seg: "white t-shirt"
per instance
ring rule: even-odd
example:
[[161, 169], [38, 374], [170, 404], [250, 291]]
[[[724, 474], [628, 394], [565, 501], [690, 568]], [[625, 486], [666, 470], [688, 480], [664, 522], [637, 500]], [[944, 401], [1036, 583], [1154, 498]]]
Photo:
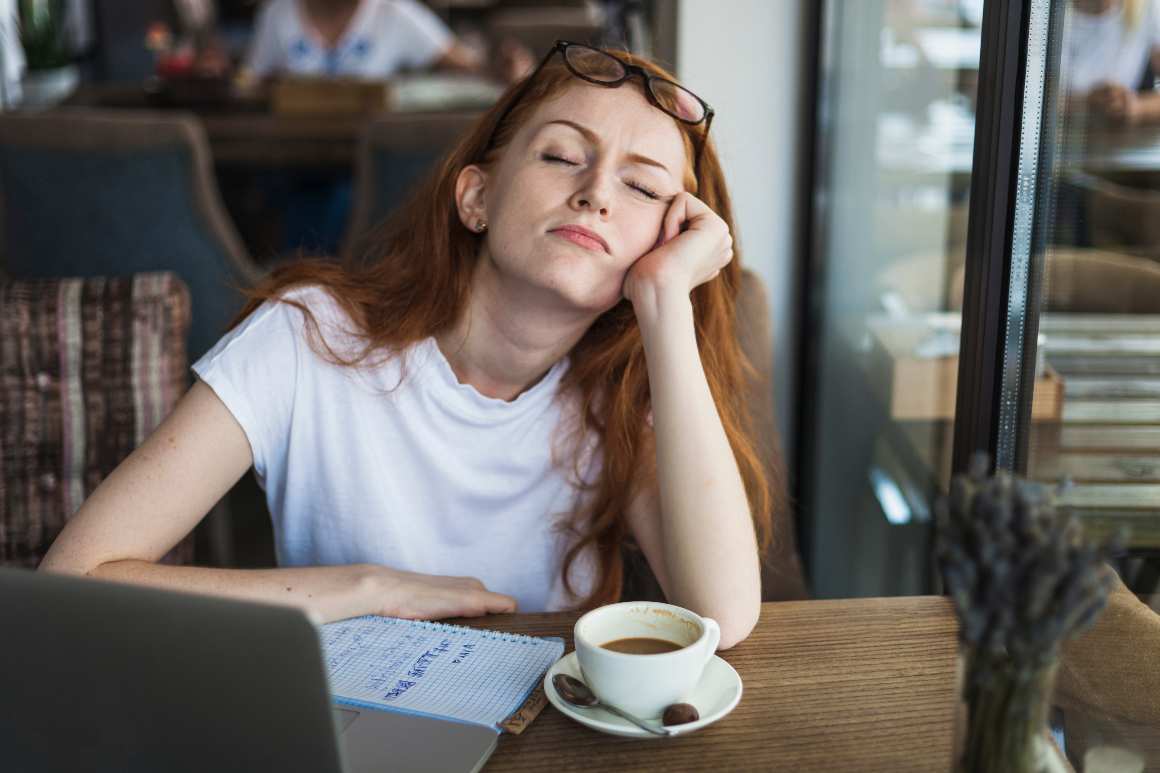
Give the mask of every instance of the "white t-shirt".
[[1062, 70], [1065, 79], [1064, 86], [1070, 93], [1082, 94], [1105, 82], [1118, 84], [1133, 91], [1139, 88], [1152, 49], [1160, 45], [1160, 16], [1151, 0], [1145, 0], [1143, 10], [1135, 24], [1130, 29], [1126, 21], [1122, 2], [1103, 14], [1086, 14], [1069, 7], [1067, 36], [1062, 54]]
[[[558, 465], [557, 426], [575, 413], [575, 403], [557, 394], [569, 360], [563, 358], [535, 385], [510, 402], [487, 397], [459, 381], [432, 338], [412, 345], [404, 359], [392, 357], [366, 371], [329, 364], [311, 348], [302, 312], [289, 304], [266, 302], [192, 366], [197, 375], [211, 387], [241, 425], [251, 445], [256, 475], [265, 492], [273, 522], [277, 559], [280, 567], [372, 563], [428, 574], [478, 577], [488, 589], [516, 597], [521, 611], [553, 611], [577, 605], [563, 590], [562, 555], [574, 538], [558, 528], [582, 501], [576, 480], [594, 481], [599, 458], [588, 441], [579, 474], [575, 463]], [[349, 319], [325, 290], [308, 286], [284, 294], [312, 309], [327, 343], [341, 354], [355, 351]], [[588, 552], [572, 566], [573, 586], [581, 596], [591, 590], [596, 565]]]
[[289, 73], [301, 75], [344, 75], [371, 79], [388, 77], [402, 69], [430, 67], [450, 47], [453, 34], [432, 11], [415, 0], [362, 0], [342, 38], [333, 49], [327, 49], [305, 24], [298, 0], [269, 0], [259, 12], [245, 64], [247, 70], [259, 77], [275, 73]]

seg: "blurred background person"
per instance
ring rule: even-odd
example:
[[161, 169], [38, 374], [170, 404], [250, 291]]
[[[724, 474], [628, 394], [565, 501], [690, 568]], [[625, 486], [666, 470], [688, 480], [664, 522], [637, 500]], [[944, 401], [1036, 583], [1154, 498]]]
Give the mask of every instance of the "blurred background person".
[[1065, 85], [1072, 98], [1082, 100], [1089, 110], [1111, 123], [1131, 125], [1160, 122], [1160, 93], [1155, 90], [1156, 73], [1160, 71], [1160, 18], [1154, 0], [1073, 0], [1073, 11], [1062, 57], [1062, 71]]
[[[243, 79], [258, 79], [279, 74], [335, 76], [383, 79], [405, 70], [440, 69], [468, 72], [483, 72], [487, 66], [487, 55], [462, 43], [433, 11], [415, 0], [270, 0], [260, 9], [255, 24], [254, 35], [242, 67]], [[498, 47], [494, 73], [499, 80], [514, 81], [535, 65], [530, 51], [512, 41], [505, 41]]]
[[[242, 89], [254, 88], [263, 79], [282, 76], [335, 77], [383, 80], [405, 71], [436, 69], [483, 75], [505, 82], [518, 80], [535, 64], [528, 49], [508, 39], [502, 42], [489, 72], [487, 56], [483, 50], [463, 44], [435, 13], [417, 0], [269, 0], [258, 11], [251, 40], [236, 81]], [[352, 195], [352, 175], [281, 173], [269, 175], [264, 186], [285, 216], [286, 227], [282, 253], [289, 254], [300, 248], [336, 255], [348, 221]]]

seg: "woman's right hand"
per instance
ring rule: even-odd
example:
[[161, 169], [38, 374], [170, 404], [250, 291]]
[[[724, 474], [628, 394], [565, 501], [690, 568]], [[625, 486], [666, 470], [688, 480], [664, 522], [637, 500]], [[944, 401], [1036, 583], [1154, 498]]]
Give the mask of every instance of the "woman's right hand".
[[423, 574], [392, 569], [378, 565], [373, 571], [377, 586], [383, 591], [378, 594], [380, 602], [373, 614], [410, 619], [426, 619], [431, 620], [455, 617], [476, 617], [492, 614], [513, 613], [517, 608], [517, 601], [513, 597], [489, 591], [480, 580], [470, 577], [459, 577]]

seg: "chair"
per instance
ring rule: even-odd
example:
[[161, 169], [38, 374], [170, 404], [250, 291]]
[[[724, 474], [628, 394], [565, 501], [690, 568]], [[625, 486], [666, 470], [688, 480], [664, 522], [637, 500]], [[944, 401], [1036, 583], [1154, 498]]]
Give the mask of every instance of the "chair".
[[341, 255], [347, 259], [358, 256], [375, 227], [401, 206], [426, 175], [435, 171], [435, 165], [476, 122], [480, 115], [472, 112], [448, 112], [430, 114], [394, 115], [369, 121], [361, 137], [357, 154], [354, 191], [350, 222]]
[[34, 114], [0, 115], [0, 268], [13, 278], [122, 276], [147, 271], [174, 271], [189, 288], [193, 315], [186, 347], [191, 359], [196, 359], [218, 340], [244, 300], [237, 288], [253, 284], [263, 274], [247, 254], [220, 202], [205, 134], [194, 117], [144, 112], [63, 109]]
[[[0, 564], [34, 569], [67, 521], [99, 483], [164, 419], [188, 385], [185, 339], [191, 313], [188, 289], [173, 273], [158, 272], [119, 278], [74, 278], [0, 282]], [[193, 558], [193, 536], [185, 538], [163, 560], [170, 563], [188, 563]]]
[[[1080, 232], [1078, 244], [1108, 251], [1138, 255], [1160, 263], [1160, 191], [1130, 186], [1109, 178], [1081, 173], [1070, 173], [1060, 184], [1060, 200], [1064, 205], [1061, 215], [1065, 222], [1071, 220]], [[1078, 207], [1076, 212], [1067, 211], [1068, 206]]]
[[1148, 258], [1096, 250], [1051, 248], [1047, 255], [1047, 286], [1046, 309], [1057, 312], [1088, 313], [1160, 314], [1160, 262]]
[[[1160, 263], [1147, 258], [1093, 249], [1051, 246], [1047, 252], [1044, 309], [1048, 311], [1075, 313], [1160, 314]], [[950, 309], [961, 310], [965, 269], [960, 266], [952, 279], [950, 293]]]
[[[786, 487], [780, 457], [772, 380], [773, 362], [773, 342], [770, 310], [766, 291], [758, 275], [743, 269], [736, 310], [738, 334], [742, 349], [756, 371], [748, 386], [748, 401], [759, 449], [773, 487]], [[792, 512], [788, 507], [774, 514], [773, 545], [762, 565], [762, 601], [805, 600], [809, 595], [796, 545], [796, 533]], [[623, 553], [626, 565], [623, 598], [627, 600], [645, 599], [663, 601], [663, 593], [639, 550], [627, 550]]]

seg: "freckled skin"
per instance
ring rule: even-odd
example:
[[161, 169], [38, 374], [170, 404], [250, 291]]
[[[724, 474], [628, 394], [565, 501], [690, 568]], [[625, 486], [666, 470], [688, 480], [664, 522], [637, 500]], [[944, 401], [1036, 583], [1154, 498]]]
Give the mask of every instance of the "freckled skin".
[[[637, 88], [608, 89], [578, 84], [539, 107], [520, 132], [489, 179], [487, 189], [488, 254], [505, 282], [524, 282], [547, 291], [569, 306], [599, 314], [621, 301], [624, 278], [634, 262], [656, 246], [663, 218], [674, 195], [684, 190], [681, 174], [687, 163], [681, 132], [674, 120], [655, 108]], [[548, 232], [553, 228], [567, 223], [578, 223], [598, 232], [608, 244], [609, 254], [591, 252]], [[602, 144], [594, 147], [572, 128], [547, 123], [560, 119], [572, 120], [594, 129]], [[631, 163], [625, 155], [638, 151], [664, 164], [670, 172]], [[653, 200], [635, 187], [642, 184], [661, 198]], [[544, 160], [544, 154], [569, 160], [566, 164]]]

